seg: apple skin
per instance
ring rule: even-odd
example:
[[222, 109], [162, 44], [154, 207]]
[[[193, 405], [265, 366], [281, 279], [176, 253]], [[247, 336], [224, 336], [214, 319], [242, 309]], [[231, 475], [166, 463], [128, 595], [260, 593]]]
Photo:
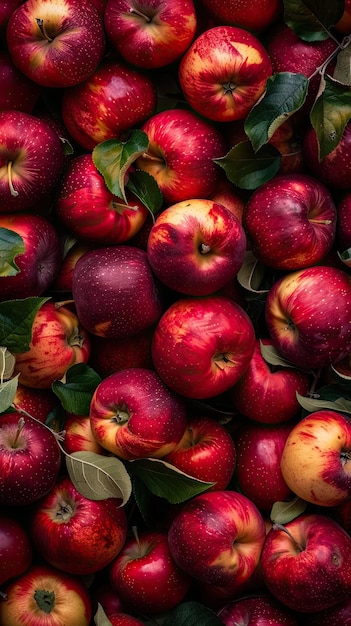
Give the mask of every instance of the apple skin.
[[242, 415], [256, 422], [271, 424], [286, 422], [298, 416], [301, 408], [296, 396], [296, 392], [303, 396], [307, 396], [310, 385], [310, 377], [306, 372], [296, 368], [276, 366], [272, 366], [265, 360], [261, 351], [261, 342], [267, 346], [272, 346], [272, 340], [268, 338], [256, 339], [255, 349], [247, 369], [230, 391], [230, 397], [234, 407]]
[[16, 256], [15, 262], [19, 269], [17, 274], [10, 276], [1, 276], [0, 281], [0, 301], [27, 297], [40, 296], [49, 289], [59, 271], [62, 258], [61, 241], [57, 228], [45, 217], [28, 213], [13, 213], [11, 214], [0, 214], [0, 229], [7, 229], [18, 234], [22, 237], [25, 248], [24, 252]]
[[92, 618], [92, 607], [88, 588], [81, 577], [62, 572], [46, 564], [33, 564], [29, 570], [9, 583], [4, 589], [7, 599], [0, 602], [0, 623], [10, 626], [16, 626], [29, 620], [34, 624], [44, 624], [43, 620], [55, 626], [62, 624], [73, 624], [77, 626], [89, 626]]
[[65, 572], [78, 575], [86, 575], [98, 572], [109, 565], [121, 550], [127, 537], [127, 517], [125, 509], [117, 498], [109, 498], [101, 500], [90, 500], [79, 493], [68, 476], [63, 475], [56, 483], [47, 495], [34, 505], [31, 513], [29, 531], [32, 544], [44, 560], [54, 567]]
[[123, 139], [130, 130], [141, 125], [154, 112], [156, 105], [156, 90], [152, 78], [139, 70], [117, 60], [106, 58], [88, 78], [78, 85], [63, 90], [61, 105], [61, 112], [64, 123], [72, 138], [83, 148], [87, 151], [92, 151], [97, 144], [103, 141], [114, 138]]
[[126, 62], [138, 67], [148, 69], [160, 68], [175, 62], [182, 56], [194, 38], [197, 25], [197, 18], [195, 8], [192, 0], [145, 0], [141, 3], [134, 0], [109, 0], [106, 5], [104, 16], [104, 24], [106, 33], [111, 44]]
[[183, 600], [190, 587], [192, 579], [175, 563], [169, 548], [167, 533], [157, 531], [145, 530], [136, 537], [128, 538], [120, 553], [113, 561], [109, 567], [109, 575], [111, 583], [121, 598], [126, 607], [139, 613], [148, 615], [157, 614], [171, 610]]
[[351, 423], [345, 415], [336, 411], [327, 409], [316, 411], [306, 416], [294, 426], [287, 439], [281, 456], [281, 470], [284, 480], [294, 493], [306, 501], [320, 506], [331, 507], [341, 504], [349, 498], [351, 493], [351, 462], [350, 458], [351, 444]]
[[16, 360], [14, 374], [20, 374], [21, 384], [40, 389], [49, 389], [55, 380], [61, 380], [69, 368], [76, 363], [87, 363], [90, 355], [90, 343], [88, 333], [81, 325], [75, 312], [66, 306], [61, 306], [50, 300], [44, 303], [35, 315], [32, 328], [32, 337], [28, 351], [14, 354]]
[[319, 156], [319, 151], [317, 135], [315, 129], [309, 126], [305, 132], [302, 141], [303, 158], [310, 173], [325, 184], [331, 189], [345, 191], [351, 190], [351, 120], [346, 125], [338, 145], [320, 161]]
[[[349, 35], [349, 34], [351, 30], [351, 4], [350, 0], [345, 0], [344, 5], [344, 11], [340, 19], [336, 24], [335, 27], [338, 32], [344, 35]], [[331, 624], [330, 626], [335, 626]]]
[[215, 482], [214, 486], [209, 487], [209, 491], [216, 490], [223, 490], [227, 488], [233, 476], [236, 463], [236, 451], [232, 436], [224, 426], [211, 417], [199, 415], [189, 417], [184, 434], [176, 446], [163, 460], [173, 465], [178, 469], [187, 474], [205, 482]]
[[261, 555], [261, 563], [264, 581], [267, 588], [278, 600], [288, 607], [296, 611], [312, 613], [325, 609], [345, 600], [350, 596], [351, 581], [349, 575], [349, 568], [351, 564], [351, 538], [334, 520], [321, 514], [310, 514], [301, 515], [288, 523], [283, 528], [273, 526], [266, 536]]
[[216, 23], [238, 26], [249, 31], [260, 32], [266, 29], [280, 17], [283, 8], [281, 0], [243, 0], [239, 3], [235, 0], [199, 0], [199, 7], [204, 7]]
[[33, 559], [33, 549], [26, 529], [13, 513], [2, 511], [0, 515], [0, 588], [8, 581], [22, 574], [31, 566]]
[[18, 382], [13, 404], [17, 411], [23, 411], [41, 422], [45, 423], [51, 412], [59, 405], [59, 401], [57, 397], [51, 389], [39, 389], [26, 386]]
[[144, 204], [133, 194], [127, 193], [128, 204], [122, 199], [116, 196], [109, 191], [102, 176], [98, 171], [93, 161], [91, 153], [76, 156], [68, 166], [57, 187], [55, 206], [55, 213], [65, 229], [80, 240], [107, 245], [124, 243], [137, 233], [144, 223], [148, 215], [148, 211]]
[[122, 369], [137, 367], [153, 369], [151, 353], [151, 347], [154, 328], [150, 327], [136, 334], [119, 339], [113, 339], [91, 335], [91, 353], [89, 362], [93, 368], [100, 376], [104, 378]]
[[244, 198], [240, 195], [241, 191], [237, 188], [227, 178], [223, 178], [218, 183], [213, 192], [210, 194], [209, 199], [210, 199], [221, 204], [234, 214], [238, 220], [242, 225], [242, 220], [245, 203]]
[[222, 587], [233, 592], [252, 576], [260, 560], [260, 555], [266, 532], [263, 517], [254, 504], [242, 494], [229, 490], [204, 493], [185, 503], [174, 519], [169, 529], [168, 538], [170, 549], [174, 559], [183, 570], [200, 582]]
[[63, 255], [62, 261], [58, 272], [52, 284], [52, 290], [57, 294], [61, 292], [71, 295], [72, 289], [73, 273], [76, 262], [82, 255], [95, 248], [94, 244], [86, 241], [76, 240]]
[[[105, 52], [105, 35], [102, 17], [90, 1], [72, 0], [27, 0], [14, 11], [9, 20], [6, 32], [7, 48], [16, 67], [32, 81], [44, 87], [51, 88], [66, 88], [84, 81], [95, 69], [102, 59]], [[41, 29], [37, 19], [42, 20], [43, 25]]]
[[67, 413], [64, 426], [64, 440], [62, 444], [65, 451], [69, 454], [81, 451], [86, 451], [93, 452], [97, 454], [106, 454], [106, 451], [99, 445], [94, 436], [91, 429], [91, 424], [89, 415], [87, 416], [76, 415], [71, 413]]
[[1, 465], [0, 490], [0, 505], [19, 507], [33, 503], [44, 496], [56, 482], [61, 466], [61, 454], [54, 434], [46, 426], [30, 417], [24, 417], [15, 412], [2, 414], [0, 418], [0, 461]]
[[255, 190], [246, 203], [243, 215], [243, 224], [253, 252], [260, 261], [268, 266], [284, 270], [295, 270], [310, 266], [322, 261], [331, 250], [334, 242], [336, 230], [337, 212], [333, 198], [328, 188], [315, 178], [301, 173], [291, 173], [284, 175], [278, 175]]
[[169, 206], [158, 215], [149, 235], [147, 247], [148, 259], [152, 269], [161, 282], [171, 289], [192, 296], [203, 296], [216, 292], [236, 276], [243, 262], [246, 249], [246, 238], [244, 230], [238, 219], [224, 206], [208, 199], [190, 199]]
[[306, 619], [303, 623], [306, 626], [351, 626], [351, 599], [349, 595], [344, 601], [323, 610], [308, 615]]
[[243, 598], [238, 597], [221, 608], [217, 615], [225, 626], [243, 625], [248, 626], [299, 626], [297, 619], [287, 607], [279, 602], [272, 596], [266, 593], [251, 597]]
[[16, 68], [7, 50], [0, 51], [0, 78], [3, 89], [0, 95], [0, 110], [19, 110], [28, 113], [32, 113], [34, 108], [38, 101], [41, 94], [41, 88]]
[[201, 33], [194, 41], [182, 57], [179, 66], [178, 78], [182, 92], [186, 100], [193, 110], [208, 119], [218, 122], [227, 122], [245, 118], [251, 109], [265, 91], [267, 78], [273, 73], [270, 58], [263, 45], [258, 38], [247, 30], [232, 26], [222, 25], [210, 28]]
[[[6, 110], [8, 111], [0, 111], [0, 171], [1, 175], [0, 194], [1, 212], [6, 213], [24, 211], [31, 208], [37, 203], [48, 196], [57, 183], [62, 171], [64, 160], [64, 153], [62, 144], [56, 132], [43, 120], [38, 119], [34, 115], [21, 111]], [[48, 169], [48, 159], [51, 165]]]
[[277, 280], [269, 290], [266, 298], [265, 309], [265, 317], [269, 335], [278, 351], [287, 359], [297, 366], [303, 369], [324, 367], [343, 358], [350, 352], [351, 332], [351, 278], [345, 271], [329, 266], [320, 265], [291, 272]]
[[20, 4], [22, 4], [23, 0], [2, 0], [0, 7], [0, 37], [5, 39], [6, 28], [9, 20], [13, 12], [17, 9]]
[[144, 626], [144, 622], [142, 622], [138, 619], [137, 618], [125, 613], [121, 613], [117, 614], [113, 614], [108, 616], [109, 621], [111, 622], [111, 626]]
[[141, 368], [129, 368], [114, 373], [100, 382], [95, 390], [90, 403], [90, 418], [92, 431], [98, 443], [105, 449], [123, 459], [132, 459], [149, 457], [160, 458], [169, 453], [176, 445], [183, 435], [187, 424], [185, 404], [183, 400], [166, 387], [154, 370]]
[[213, 397], [226, 391], [236, 383], [247, 367], [254, 351], [255, 335], [252, 322], [242, 307], [225, 296], [210, 295], [203, 298], [186, 297], [175, 301], [164, 313], [156, 326], [151, 347], [154, 366], [162, 380], [174, 391], [188, 398], [199, 399]]
[[282, 454], [286, 440], [292, 429], [292, 423], [268, 424], [260, 424], [246, 420], [234, 431], [233, 437], [237, 455], [236, 471], [235, 476], [240, 492], [248, 497], [264, 515], [270, 514], [274, 502], [290, 500], [294, 495], [283, 478], [280, 466]]
[[[163, 312], [163, 295], [159, 285], [155, 279], [148, 261], [146, 252], [133, 246], [114, 245], [93, 249], [82, 256], [76, 263], [73, 274], [72, 293], [80, 323], [91, 333], [103, 337], [119, 339], [136, 334], [156, 324]], [[142, 301], [142, 307], [137, 306]]]
[[221, 132], [210, 122], [197, 115], [194, 111], [185, 109], [174, 109], [161, 111], [150, 116], [140, 128], [147, 134], [149, 141], [148, 151], [136, 160], [135, 166], [151, 174], [156, 180], [167, 205], [190, 199], [205, 198], [213, 192], [221, 176], [220, 169], [212, 160], [225, 155], [225, 143]]
[[340, 252], [346, 251], [349, 248], [351, 248], [351, 191], [344, 194], [337, 204], [337, 214], [336, 237], [336, 243]]

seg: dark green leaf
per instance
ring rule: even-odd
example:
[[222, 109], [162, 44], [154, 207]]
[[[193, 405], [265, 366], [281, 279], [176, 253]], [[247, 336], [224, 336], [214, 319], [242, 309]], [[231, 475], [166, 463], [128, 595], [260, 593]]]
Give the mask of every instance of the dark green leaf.
[[23, 238], [18, 233], [6, 228], [0, 228], [0, 277], [13, 276], [19, 273], [19, 269], [15, 261], [17, 255], [24, 253], [25, 249]]
[[303, 513], [306, 509], [307, 505], [306, 501], [296, 496], [290, 501], [278, 501], [274, 503], [271, 510], [270, 517], [271, 521], [275, 524], [283, 524], [283, 525], [288, 523]]
[[148, 528], [152, 529], [158, 524], [159, 520], [164, 518], [168, 511], [169, 503], [163, 498], [158, 497], [151, 493], [151, 492], [146, 486], [144, 482], [137, 476], [133, 474], [132, 481], [132, 490], [134, 499], [141, 515], [144, 523]]
[[340, 50], [337, 56], [336, 63], [333, 74], [333, 79], [344, 85], [351, 86], [351, 45], [350, 43]]
[[317, 135], [319, 150], [319, 160], [321, 160], [337, 147], [343, 133], [346, 125], [351, 117], [351, 87], [343, 85], [325, 75], [325, 87], [321, 91], [312, 108], [310, 114], [311, 123]]
[[196, 601], [189, 601], [180, 604], [174, 609], [168, 613], [162, 625], [163, 626], [223, 626], [223, 622], [218, 617], [213, 610]]
[[83, 363], [78, 363], [69, 368], [66, 374], [64, 382], [57, 380], [52, 383], [52, 390], [60, 400], [65, 410], [74, 414], [84, 416], [89, 415], [90, 403], [92, 396], [96, 388], [101, 381], [101, 377], [89, 366]]
[[309, 413], [321, 410], [327, 409], [343, 413], [351, 414], [351, 400], [347, 399], [343, 397], [338, 397], [334, 399], [330, 400], [320, 397], [304, 397], [297, 393], [297, 399], [301, 407]]
[[238, 143], [223, 157], [214, 160], [219, 166], [223, 168], [229, 181], [242, 189], [253, 190], [269, 180], [279, 171], [281, 160], [281, 155], [277, 149], [268, 143], [255, 153], [249, 140]]
[[251, 110], [246, 119], [244, 127], [255, 151], [259, 150], [264, 144], [268, 142], [273, 135], [276, 129], [294, 113], [301, 108], [305, 101], [308, 89], [308, 80], [303, 74], [288, 72], [283, 72], [274, 74], [268, 78], [266, 90], [265, 94]]
[[18, 299], [5, 301], [0, 303], [0, 345], [8, 348], [13, 353], [20, 353], [29, 351], [32, 334], [32, 325], [37, 312], [44, 303], [51, 298], [45, 297], [30, 297], [23, 299]]
[[183, 502], [194, 496], [199, 494], [208, 489], [214, 483], [207, 483], [196, 479], [180, 471], [170, 464], [160, 459], [149, 458], [147, 459], [140, 459], [129, 461], [128, 469], [130, 469], [131, 474], [136, 476], [141, 480], [154, 495], [166, 499], [169, 503], [178, 504]]
[[144, 204], [153, 217], [161, 208], [163, 203], [163, 197], [160, 189], [154, 177], [145, 171], [137, 170], [130, 173], [127, 185], [127, 189], [133, 193]]
[[256, 293], [265, 294], [269, 292], [269, 287], [267, 286], [263, 289], [261, 288], [264, 277], [267, 271], [267, 267], [259, 261], [252, 252], [251, 250], [247, 250], [245, 254], [244, 260], [237, 274], [237, 279], [240, 285], [246, 290]]
[[330, 29], [338, 22], [342, 15], [344, 10], [344, 0], [283, 0], [284, 4], [284, 22], [302, 39], [310, 42], [323, 40], [328, 38]]

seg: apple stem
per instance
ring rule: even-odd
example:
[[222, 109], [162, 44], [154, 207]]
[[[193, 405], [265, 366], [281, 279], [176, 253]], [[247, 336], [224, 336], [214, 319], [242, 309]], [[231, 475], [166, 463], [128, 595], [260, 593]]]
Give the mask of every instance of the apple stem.
[[142, 155], [143, 158], [153, 161], [158, 162], [165, 162], [163, 161], [165, 160], [160, 157], [155, 156], [150, 154], [151, 153], [145, 152]]
[[313, 219], [309, 219], [309, 222], [312, 223], [319, 224], [330, 225], [332, 222], [332, 220], [323, 220]]
[[290, 532], [283, 524], [277, 523], [273, 523], [273, 524], [272, 528], [276, 530], [280, 530], [286, 533], [289, 537], [293, 543], [297, 551], [298, 552], [302, 552], [304, 551], [304, 547], [296, 541], [292, 534]]
[[7, 600], [7, 594], [1, 590], [0, 591], [0, 599]]
[[7, 173], [8, 177], [9, 185], [11, 196], [16, 197], [19, 195], [18, 191], [16, 191], [13, 185], [12, 178], [12, 167], [13, 163], [12, 161], [8, 161], [7, 168]]
[[210, 252], [211, 251], [211, 247], [209, 245], [202, 243], [200, 247], [200, 253], [202, 254], [206, 254]]
[[130, 8], [129, 12], [132, 14], [138, 15], [144, 19], [146, 21], [144, 22], [150, 23], [152, 19], [145, 14], [138, 10], [134, 8]]
[[49, 43], [50, 43], [54, 40], [48, 34], [45, 28], [44, 21], [43, 19], [39, 18], [35, 18], [38, 26], [42, 34]]
[[136, 205], [132, 205], [121, 203], [120, 203], [113, 201], [112, 204], [112, 209], [117, 212], [123, 213], [123, 211], [127, 209], [137, 212], [139, 207]]
[[12, 446], [14, 448], [16, 447], [18, 440], [18, 438], [25, 424], [25, 420], [23, 416], [21, 416], [18, 421], [16, 433]]
[[213, 358], [215, 365], [221, 369], [222, 370], [226, 368], [227, 367], [235, 367], [235, 363], [232, 359], [232, 357], [231, 353], [227, 354], [225, 353], [221, 353], [217, 355]]

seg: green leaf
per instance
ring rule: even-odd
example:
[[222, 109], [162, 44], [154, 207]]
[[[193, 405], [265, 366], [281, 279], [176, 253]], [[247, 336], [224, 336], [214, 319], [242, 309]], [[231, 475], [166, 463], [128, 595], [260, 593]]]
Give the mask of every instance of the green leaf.
[[127, 185], [127, 189], [133, 193], [146, 207], [153, 217], [158, 212], [159, 212], [163, 204], [163, 195], [154, 177], [145, 171], [138, 170], [130, 172]]
[[261, 289], [264, 277], [267, 271], [267, 267], [259, 261], [254, 255], [251, 250], [247, 250], [242, 265], [237, 274], [237, 279], [239, 283], [245, 290], [260, 294], [264, 294], [268, 293], [269, 287]]
[[10, 408], [14, 401], [18, 385], [19, 373], [16, 376], [7, 381], [0, 384], [0, 414], [6, 411]]
[[281, 160], [281, 154], [274, 146], [267, 144], [255, 152], [250, 141], [246, 140], [241, 142], [236, 145], [223, 157], [218, 158], [213, 161], [223, 168], [229, 181], [233, 183], [238, 187], [248, 190], [254, 190], [272, 178], [279, 171]]
[[15, 261], [16, 256], [24, 253], [25, 249], [24, 240], [18, 233], [6, 228], [0, 228], [0, 277], [13, 276], [19, 273], [20, 271]]
[[274, 503], [271, 510], [270, 517], [271, 521], [275, 524], [286, 524], [288, 523], [300, 515], [306, 510], [307, 506], [307, 502], [304, 500], [296, 496], [290, 501], [279, 501]]
[[344, 0], [283, 0], [284, 8], [284, 22], [302, 39], [309, 42], [320, 41], [328, 38], [330, 29], [338, 22], [342, 15], [344, 10]]
[[101, 604], [99, 603], [98, 602], [96, 612], [94, 616], [94, 622], [95, 626], [112, 626], [110, 621], [107, 616]]
[[148, 149], [149, 141], [146, 133], [140, 130], [132, 130], [129, 137], [125, 142], [117, 139], [111, 139], [101, 142], [93, 149], [92, 154], [93, 161], [97, 169], [101, 173], [110, 192], [123, 199], [127, 203], [125, 188], [126, 173], [135, 160], [144, 153]]
[[6, 347], [13, 353], [20, 353], [29, 351], [32, 334], [32, 327], [35, 316], [42, 305], [50, 299], [49, 297], [31, 297], [23, 299], [8, 300], [0, 303], [0, 345]]
[[338, 397], [333, 400], [328, 400], [324, 398], [320, 398], [312, 397], [310, 398], [302, 396], [296, 391], [296, 396], [299, 403], [301, 407], [309, 413], [321, 410], [328, 409], [339, 412], [344, 413], [351, 414], [351, 400], [343, 397]]
[[91, 367], [83, 363], [78, 363], [70, 367], [66, 373], [65, 381], [56, 380], [52, 384], [52, 389], [55, 394], [60, 400], [65, 410], [71, 413], [78, 415], [85, 416], [89, 415], [91, 398], [96, 388], [102, 379]]
[[335, 68], [333, 74], [334, 80], [344, 85], [351, 86], [351, 45], [350, 43], [340, 50], [337, 56]]
[[269, 364], [273, 366], [288, 368], [297, 369], [297, 366], [284, 358], [273, 345], [269, 345], [265, 344], [260, 340], [260, 347], [261, 353], [265, 361]]
[[162, 626], [200, 626], [223, 626], [223, 623], [213, 610], [196, 601], [189, 601], [180, 604], [166, 615], [165, 621], [162, 622]]
[[121, 506], [125, 506], [131, 495], [132, 489], [130, 477], [122, 461], [113, 456], [101, 455], [93, 452], [81, 451], [70, 454], [65, 453], [66, 465], [68, 473], [76, 489], [85, 497], [92, 500], [103, 500], [109, 498], [116, 498], [121, 499]]
[[342, 85], [330, 77], [324, 76], [325, 86], [317, 98], [310, 112], [310, 119], [317, 136], [319, 151], [319, 159], [320, 161], [332, 151], [336, 148], [342, 136], [346, 125], [351, 117], [351, 87]]
[[340, 259], [346, 266], [351, 267], [351, 247], [341, 252], [337, 251], [337, 254]]
[[214, 484], [198, 480], [182, 472], [170, 464], [160, 459], [148, 458], [146, 459], [138, 459], [130, 461], [128, 466], [132, 475], [136, 476], [143, 481], [147, 488], [155, 495], [159, 497], [164, 498], [170, 503], [175, 504], [181, 503], [196, 495], [200, 494]]
[[250, 111], [245, 121], [244, 128], [246, 133], [252, 144], [255, 153], [266, 143], [270, 140], [277, 128], [303, 105], [307, 94], [309, 81], [303, 74], [288, 72], [280, 72], [268, 77], [266, 91], [264, 95]]
[[6, 380], [10, 379], [13, 373], [15, 365], [16, 360], [13, 354], [4, 346], [0, 346], [0, 384]]

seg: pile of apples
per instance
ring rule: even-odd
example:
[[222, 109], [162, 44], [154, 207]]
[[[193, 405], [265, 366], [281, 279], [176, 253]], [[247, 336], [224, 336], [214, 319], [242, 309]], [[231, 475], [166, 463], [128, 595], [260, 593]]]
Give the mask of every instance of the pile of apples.
[[351, 1], [250, 0], [3, 0], [0, 11], [0, 626], [187, 626], [315, 626], [351, 626]]

